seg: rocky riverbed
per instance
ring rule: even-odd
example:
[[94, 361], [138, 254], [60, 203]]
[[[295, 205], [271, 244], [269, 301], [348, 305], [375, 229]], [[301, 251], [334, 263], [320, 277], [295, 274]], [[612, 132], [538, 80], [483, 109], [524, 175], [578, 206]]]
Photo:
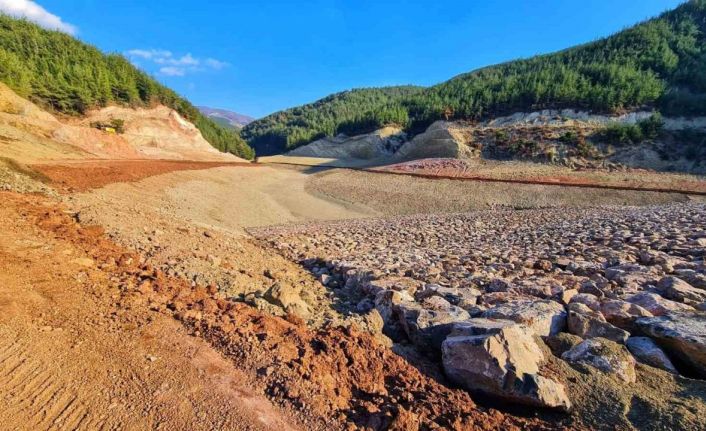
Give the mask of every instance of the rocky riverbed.
[[559, 363], [605, 375], [618, 382], [633, 384], [638, 379], [635, 367], [652, 367], [680, 378], [704, 379], [706, 371], [706, 204], [694, 203], [645, 207], [617, 207], [512, 211], [486, 211], [449, 215], [430, 215], [348, 221], [313, 225], [272, 227], [250, 231], [289, 258], [306, 266], [330, 290], [342, 312], [367, 316], [369, 321], [380, 321], [383, 342], [406, 343], [439, 362], [450, 383], [514, 403], [571, 410], [573, 402], [564, 382], [546, 364]]

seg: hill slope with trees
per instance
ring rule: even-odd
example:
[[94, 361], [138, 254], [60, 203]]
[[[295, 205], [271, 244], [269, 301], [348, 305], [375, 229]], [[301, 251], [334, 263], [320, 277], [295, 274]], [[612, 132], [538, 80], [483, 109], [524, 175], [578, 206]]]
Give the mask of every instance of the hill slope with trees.
[[366, 133], [382, 125], [397, 124], [416, 134], [438, 119], [478, 120], [520, 111], [532, 111], [551, 108], [574, 108], [603, 113], [617, 113], [642, 108], [654, 109], [671, 116], [693, 116], [706, 114], [706, 0], [691, 0], [671, 11], [606, 38], [555, 53], [483, 68], [457, 77], [430, 88], [400, 87], [354, 90], [333, 95], [314, 103], [276, 113], [249, 124], [241, 134], [260, 153], [283, 152], [325, 135]]
[[44, 107], [70, 115], [81, 115], [92, 109], [114, 104], [141, 107], [163, 104], [175, 110], [182, 116], [196, 125], [206, 140], [217, 149], [250, 159], [254, 157], [254, 152], [237, 133], [213, 122], [205, 116], [192, 104], [135, 67], [121, 55], [103, 53], [97, 49], [61, 32], [46, 30], [30, 22], [0, 15], [0, 79], [18, 94]]

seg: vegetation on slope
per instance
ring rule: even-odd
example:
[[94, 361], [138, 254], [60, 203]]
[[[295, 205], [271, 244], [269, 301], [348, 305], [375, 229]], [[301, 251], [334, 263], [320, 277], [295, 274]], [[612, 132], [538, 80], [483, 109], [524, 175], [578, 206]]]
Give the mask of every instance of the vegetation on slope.
[[249, 125], [243, 131], [243, 137], [259, 151], [266, 148], [269, 152], [284, 151], [309, 142], [321, 136], [345, 132], [350, 134], [367, 132], [381, 125], [392, 123], [403, 125], [414, 133], [421, 131], [434, 121], [441, 119], [465, 119], [476, 120], [515, 112], [554, 108], [576, 108], [608, 113], [614, 113], [637, 108], [653, 108], [667, 115], [706, 115], [706, 0], [691, 0], [672, 11], [606, 38], [556, 53], [484, 68], [455, 78], [431, 88], [402, 91], [392, 88], [355, 90], [334, 95], [312, 104], [276, 113]]
[[41, 105], [66, 114], [82, 114], [91, 109], [115, 103], [133, 106], [148, 106], [159, 103], [174, 109], [185, 118], [195, 124], [206, 140], [219, 150], [252, 159], [254, 152], [237, 133], [213, 122], [201, 114], [192, 104], [135, 67], [122, 56], [113, 54], [108, 55], [63, 33], [45, 30], [29, 22], [0, 15], [0, 79], [20, 95]]
[[253, 145], [259, 155], [272, 154], [295, 148], [325, 136], [332, 136], [342, 133], [350, 135], [366, 131], [374, 130], [384, 125], [395, 124], [405, 127], [409, 121], [407, 110], [398, 102], [422, 91], [422, 87], [406, 86], [394, 87], [357, 89], [334, 94], [311, 104], [279, 112], [249, 124], [241, 131], [243, 137]]

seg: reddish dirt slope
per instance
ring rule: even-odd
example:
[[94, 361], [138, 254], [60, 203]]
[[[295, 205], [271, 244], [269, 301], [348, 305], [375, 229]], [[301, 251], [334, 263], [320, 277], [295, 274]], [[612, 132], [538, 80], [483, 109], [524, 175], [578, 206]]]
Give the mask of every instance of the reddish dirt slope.
[[117, 182], [134, 182], [152, 176], [174, 171], [207, 169], [222, 166], [234, 166], [253, 167], [257, 165], [244, 162], [215, 162], [152, 160], [115, 160], [111, 161], [95, 161], [69, 162], [31, 165], [31, 167], [51, 180], [52, 185], [64, 191], [83, 191], [100, 187]]

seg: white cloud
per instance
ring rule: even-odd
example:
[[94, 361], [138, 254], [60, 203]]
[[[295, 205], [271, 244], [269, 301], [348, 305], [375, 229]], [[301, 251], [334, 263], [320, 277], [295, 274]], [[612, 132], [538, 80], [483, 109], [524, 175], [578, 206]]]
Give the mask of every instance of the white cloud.
[[180, 56], [174, 55], [171, 51], [158, 49], [133, 49], [125, 52], [125, 54], [134, 64], [139, 60], [145, 60], [158, 66], [158, 73], [167, 76], [184, 76], [188, 74], [212, 70], [217, 71], [229, 66], [228, 63], [209, 57], [204, 60], [193, 56], [190, 52]]
[[181, 77], [186, 75], [187, 70], [184, 68], [182, 68], [174, 66], [166, 66], [159, 69], [159, 73], [166, 76], [176, 76]]
[[4, 13], [11, 16], [19, 18], [25, 18], [30, 21], [34, 22], [43, 27], [52, 30], [56, 30], [75, 35], [78, 31], [77, 27], [71, 24], [65, 22], [59, 17], [49, 12], [35, 2], [30, 0], [0, 0], [0, 12]]
[[152, 49], [150, 50], [138, 49], [134, 49], [126, 52], [129, 57], [137, 57], [149, 60], [153, 59], [162, 58], [168, 58], [172, 56], [172, 54], [170, 51], [162, 50], [156, 50]]
[[212, 58], [208, 58], [205, 60], [205, 64], [209, 67], [215, 70], [220, 70], [230, 65], [226, 62], [223, 62]]

